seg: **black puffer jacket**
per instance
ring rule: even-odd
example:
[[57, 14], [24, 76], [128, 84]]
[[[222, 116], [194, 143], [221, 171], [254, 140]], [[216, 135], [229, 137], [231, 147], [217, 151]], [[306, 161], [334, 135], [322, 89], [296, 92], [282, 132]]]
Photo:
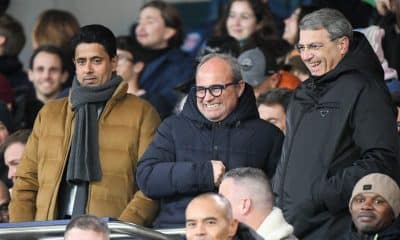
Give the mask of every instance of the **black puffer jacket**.
[[139, 187], [146, 195], [154, 199], [160, 199], [160, 213], [154, 223], [155, 227], [182, 227], [184, 223], [184, 212], [187, 205], [192, 198], [202, 193], [215, 191], [212, 166], [210, 160], [221, 160], [224, 164], [227, 171], [234, 168], [249, 166], [263, 169], [268, 176], [273, 176], [280, 155], [283, 136], [280, 130], [271, 124], [260, 119], [257, 110], [254, 95], [250, 86], [246, 85], [244, 93], [239, 100], [238, 105], [232, 113], [221, 122], [215, 123], [209, 121], [197, 110], [196, 98], [192, 90], [181, 114], [166, 119], [159, 128], [153, 141], [139, 162], [136, 176]]
[[295, 235], [300, 239], [340, 239], [340, 233], [344, 234], [350, 221], [347, 205], [354, 185], [362, 177], [373, 172], [379, 172], [394, 176], [398, 168], [396, 160], [396, 154], [398, 150], [396, 131], [396, 112], [384, 83], [382, 68], [376, 56], [365, 37], [355, 31], [354, 39], [347, 54], [334, 69], [320, 77], [312, 77], [304, 82], [295, 92], [288, 110], [287, 119], [287, 132], [282, 152], [282, 157], [277, 169], [273, 185], [274, 191], [277, 195], [277, 204], [283, 210], [285, 217], [295, 228]]

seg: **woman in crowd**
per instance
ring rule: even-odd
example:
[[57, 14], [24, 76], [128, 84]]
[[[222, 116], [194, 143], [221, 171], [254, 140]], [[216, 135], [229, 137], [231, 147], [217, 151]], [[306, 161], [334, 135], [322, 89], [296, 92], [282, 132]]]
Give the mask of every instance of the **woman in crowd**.
[[[227, 4], [225, 10], [216, 26], [214, 37], [225, 38], [233, 38], [237, 43], [239, 50], [237, 58], [248, 51], [253, 51], [258, 48], [262, 52], [264, 57], [262, 58], [265, 63], [264, 72], [262, 73], [257, 73], [261, 76], [263, 75], [266, 77], [271, 74], [271, 70], [276, 71], [277, 60], [287, 52], [289, 47], [287, 43], [278, 36], [274, 20], [267, 4], [261, 0], [230, 0]], [[249, 83], [257, 81], [256, 79], [246, 79], [244, 80]]]
[[241, 47], [251, 44], [253, 41], [274, 40], [278, 39], [276, 28], [271, 12], [269, 10], [268, 5], [261, 0], [230, 0], [228, 3], [224, 12], [215, 29], [215, 36], [230, 36], [236, 39], [239, 43]]
[[146, 64], [143, 71], [140, 76], [139, 85], [145, 90], [148, 95], [156, 95], [160, 96], [164, 104], [168, 104], [169, 113], [171, 114], [179, 97], [174, 88], [183, 83], [192, 79], [194, 72], [194, 65], [192, 60], [180, 50], [184, 35], [181, 18], [176, 8], [165, 2], [156, 0], [146, 3], [141, 9], [139, 15], [139, 20], [137, 24], [134, 28], [134, 34], [139, 43], [147, 52], [149, 61]]

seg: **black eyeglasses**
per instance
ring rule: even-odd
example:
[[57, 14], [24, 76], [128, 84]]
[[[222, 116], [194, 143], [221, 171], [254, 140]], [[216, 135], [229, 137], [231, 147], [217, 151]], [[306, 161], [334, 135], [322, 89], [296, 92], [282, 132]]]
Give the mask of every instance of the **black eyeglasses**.
[[212, 85], [208, 87], [200, 86], [194, 86], [193, 89], [195, 91], [196, 95], [196, 97], [200, 98], [204, 98], [206, 95], [206, 91], [208, 90], [211, 95], [215, 97], [219, 97], [222, 94], [223, 90], [232, 85], [235, 85], [239, 83], [237, 82], [229, 82], [231, 83], [223, 84], [218, 84]]

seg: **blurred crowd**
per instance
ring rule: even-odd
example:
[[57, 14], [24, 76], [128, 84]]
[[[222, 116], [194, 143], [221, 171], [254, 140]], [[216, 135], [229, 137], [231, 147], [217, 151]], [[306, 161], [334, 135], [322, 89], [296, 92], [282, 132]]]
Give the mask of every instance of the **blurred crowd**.
[[[17, 17], [6, 13], [11, 1], [0, 1], [0, 220], [6, 222], [69, 219], [84, 215], [97, 226], [94, 230], [105, 238], [109, 231], [95, 218], [107, 216], [153, 228], [186, 227], [186, 239], [197, 239], [201, 236], [221, 239], [400, 239], [399, 141], [400, 119], [400, 0], [290, 0], [217, 0], [208, 2], [209, 13], [195, 39], [174, 4], [156, 0], [146, 2], [140, 9], [137, 21], [131, 22], [130, 32], [116, 37], [110, 29], [96, 23], [82, 27], [71, 11], [48, 8], [37, 17], [31, 33], [25, 32]], [[33, 51], [26, 70], [19, 57], [27, 37], [31, 37]]]

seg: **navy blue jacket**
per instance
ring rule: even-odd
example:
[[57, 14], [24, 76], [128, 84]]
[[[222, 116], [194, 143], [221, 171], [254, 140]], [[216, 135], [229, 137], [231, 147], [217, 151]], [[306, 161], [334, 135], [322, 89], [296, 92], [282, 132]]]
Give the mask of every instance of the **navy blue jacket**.
[[[193, 79], [195, 67], [193, 60], [182, 52], [180, 49], [173, 48], [165, 52], [163, 55], [159, 56], [150, 62], [146, 64], [144, 69], [140, 77], [140, 86], [146, 90], [146, 95], [153, 99], [151, 102], [157, 109], [163, 109], [164, 113], [160, 114], [164, 116], [171, 114], [178, 100], [178, 94], [174, 88], [183, 83]], [[164, 114], [165, 111], [170, 113], [168, 114]], [[151, 96], [153, 96], [160, 96], [157, 98]]]
[[383, 79], [383, 70], [373, 50], [363, 35], [355, 32], [353, 41], [349, 51], [334, 69], [322, 76], [312, 77], [304, 82], [300, 86], [294, 93], [287, 114], [286, 134], [282, 152], [282, 157], [277, 169], [272, 187], [277, 196], [277, 204], [282, 210], [287, 221], [294, 226], [295, 234], [299, 239], [341, 239], [351, 221], [347, 203], [350, 198], [355, 183], [362, 177], [370, 173], [379, 172], [395, 177], [398, 167], [396, 159], [398, 150], [396, 127], [396, 110], [391, 101], [390, 96]]
[[184, 227], [184, 212], [190, 200], [199, 194], [217, 190], [214, 183], [212, 166], [210, 160], [221, 160], [224, 164], [227, 171], [231, 169], [246, 166], [260, 168], [269, 176], [273, 175], [280, 156], [283, 135], [280, 130], [271, 124], [260, 119], [258, 113], [253, 92], [250, 86], [246, 85], [245, 90], [241, 97], [235, 110], [223, 121], [216, 123], [210, 122], [199, 112], [196, 103], [196, 98], [193, 91], [190, 92], [182, 112], [178, 115], [167, 118], [160, 126], [153, 141], [138, 163], [136, 177], [139, 188], [148, 196], [154, 199], [160, 200], [160, 212], [154, 223], [154, 227]]

